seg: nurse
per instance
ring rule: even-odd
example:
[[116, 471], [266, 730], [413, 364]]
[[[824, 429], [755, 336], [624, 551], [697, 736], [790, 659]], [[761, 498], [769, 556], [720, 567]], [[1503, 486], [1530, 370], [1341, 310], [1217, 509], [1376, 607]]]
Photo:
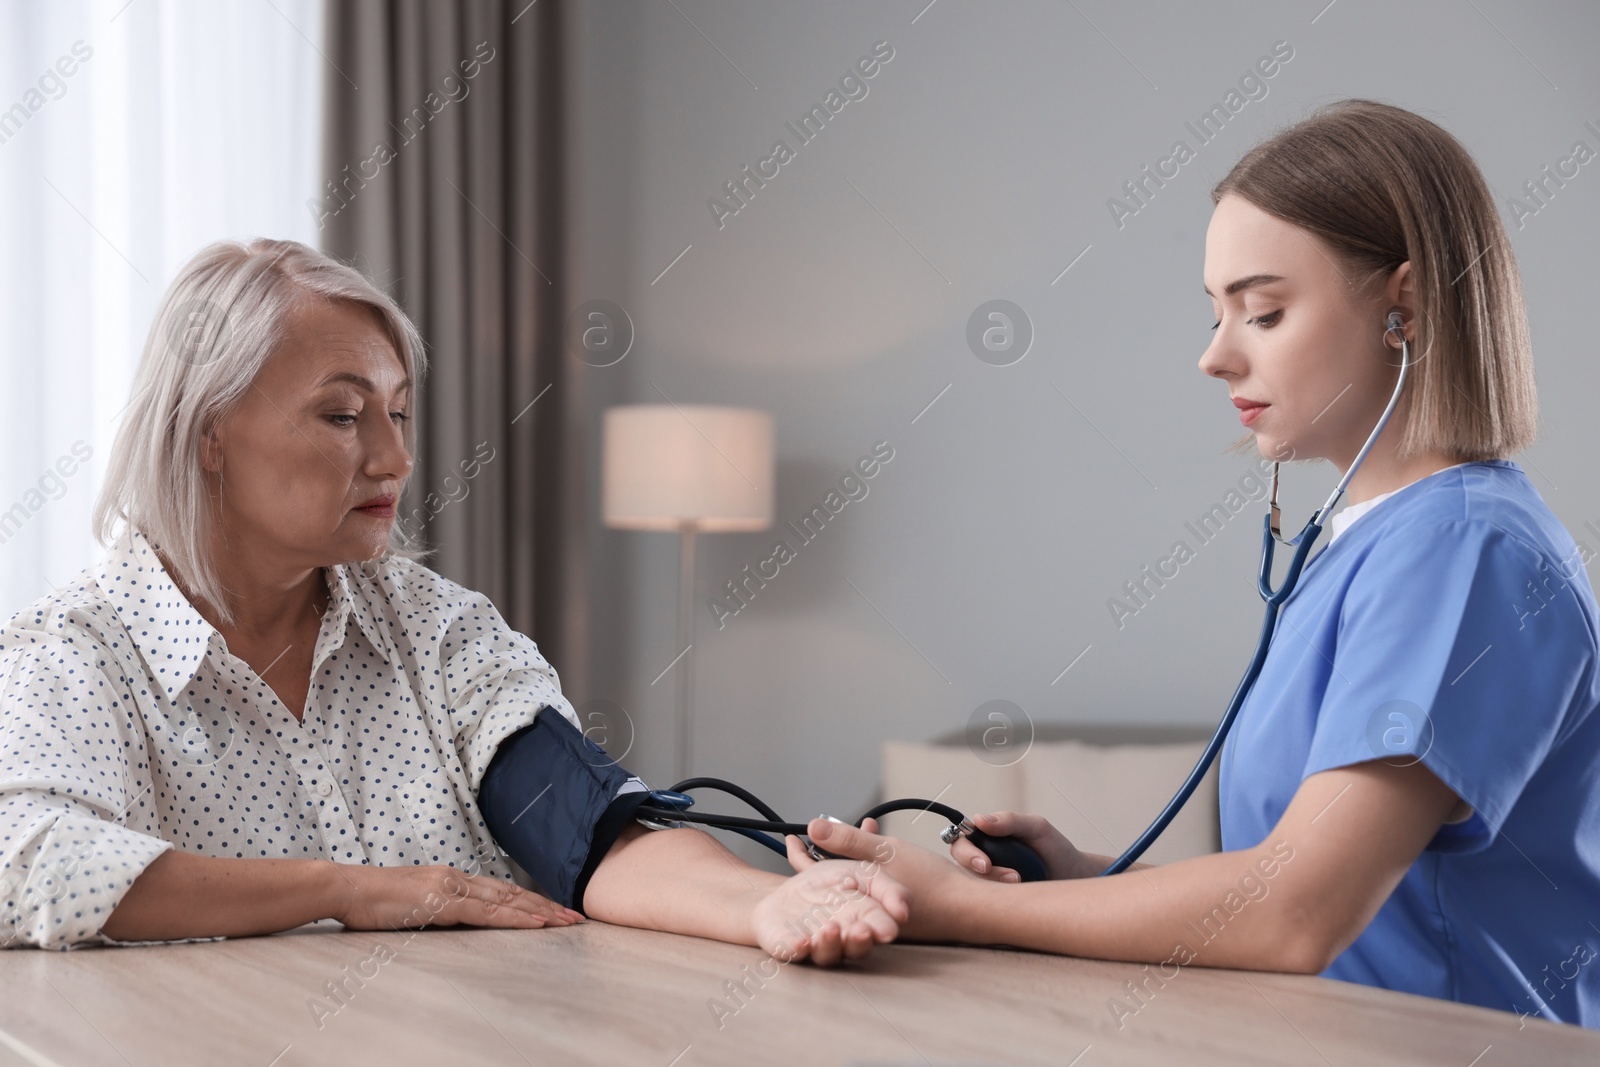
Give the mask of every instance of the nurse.
[[[1097, 879], [1111, 858], [1082, 852], [1040, 817], [1000, 811], [974, 820], [984, 832], [1026, 840], [1045, 860], [1051, 881], [1022, 883], [961, 840], [946, 859], [899, 841], [884, 868], [913, 891], [908, 938], [1017, 945], [1072, 955], [1151, 963], [1146, 980], [1108, 1004], [1121, 1027], [1187, 965], [1308, 973], [1588, 1026], [1600, 1026], [1600, 736], [1596, 601], [1583, 565], [1593, 553], [1575, 543], [1512, 459], [1535, 438], [1536, 402], [1525, 309], [1512, 250], [1478, 166], [1451, 134], [1416, 114], [1367, 100], [1331, 105], [1251, 150], [1214, 190], [1203, 279], [1218, 319], [1199, 368], [1221, 381], [1263, 456], [1327, 461], [1344, 473], [1378, 418], [1395, 383], [1401, 354], [1384, 321], [1398, 310], [1415, 360], [1394, 416], [1349, 486], [1348, 501], [1285, 607], [1275, 642], [1220, 758], [1222, 852]], [[886, 853], [874, 832], [817, 820], [809, 832], [828, 852], [861, 858]], [[791, 840], [791, 862], [803, 869], [809, 857]]]

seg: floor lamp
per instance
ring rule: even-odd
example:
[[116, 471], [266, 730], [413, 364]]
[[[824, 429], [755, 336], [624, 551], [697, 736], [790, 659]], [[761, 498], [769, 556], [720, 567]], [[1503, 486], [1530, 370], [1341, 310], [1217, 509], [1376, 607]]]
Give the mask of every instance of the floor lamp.
[[680, 535], [680, 550], [676, 660], [668, 669], [677, 669], [677, 777], [688, 778], [693, 739], [692, 682], [694, 661], [686, 655], [693, 644], [695, 543], [698, 532], [757, 532], [772, 525], [775, 474], [773, 418], [769, 412], [727, 407], [667, 404], [617, 406], [604, 411], [602, 441], [602, 506], [605, 525], [617, 529], [675, 531]]

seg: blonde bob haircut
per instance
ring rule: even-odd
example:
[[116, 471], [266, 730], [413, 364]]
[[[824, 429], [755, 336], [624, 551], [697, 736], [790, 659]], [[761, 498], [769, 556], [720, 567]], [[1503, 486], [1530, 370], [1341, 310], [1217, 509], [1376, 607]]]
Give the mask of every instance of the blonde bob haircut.
[[[1351, 99], [1328, 105], [1251, 149], [1211, 191], [1213, 204], [1230, 193], [1319, 237], [1331, 251], [1357, 297], [1375, 296], [1402, 262], [1412, 263], [1416, 327], [1412, 348], [1414, 366], [1406, 387], [1410, 407], [1397, 450], [1401, 458], [1434, 450], [1461, 462], [1506, 458], [1532, 444], [1537, 434], [1537, 399], [1525, 305], [1516, 260], [1487, 184], [1470, 154], [1448, 131], [1417, 114], [1372, 100]], [[1384, 324], [1373, 322], [1375, 338]]]
[[[93, 529], [102, 546], [136, 527], [163, 555], [188, 593], [205, 601], [226, 625], [235, 621], [232, 606], [208, 552], [217, 517], [202, 464], [202, 438], [237, 405], [282, 340], [297, 309], [310, 301], [337, 301], [370, 309], [381, 321], [417, 395], [427, 363], [420, 335], [395, 302], [355, 268], [296, 241], [257, 239], [246, 242], [220, 241], [203, 248], [178, 273], [158, 306], [135, 377], [133, 396], [115, 437], [106, 481], [93, 511]], [[387, 554], [416, 559], [424, 554], [409, 545], [396, 523], [391, 528]], [[405, 447], [415, 455], [415, 418], [404, 423]]]

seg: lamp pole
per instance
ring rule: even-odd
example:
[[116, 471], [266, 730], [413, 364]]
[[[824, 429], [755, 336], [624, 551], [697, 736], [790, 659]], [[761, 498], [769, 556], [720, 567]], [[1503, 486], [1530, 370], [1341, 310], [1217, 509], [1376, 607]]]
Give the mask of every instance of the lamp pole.
[[677, 775], [680, 781], [689, 777], [692, 746], [692, 680], [693, 660], [689, 653], [693, 640], [693, 608], [696, 541], [696, 524], [692, 521], [685, 521], [679, 526], [680, 548], [677, 634], [677, 647], [682, 658], [677, 667], [678, 726], [677, 731]]

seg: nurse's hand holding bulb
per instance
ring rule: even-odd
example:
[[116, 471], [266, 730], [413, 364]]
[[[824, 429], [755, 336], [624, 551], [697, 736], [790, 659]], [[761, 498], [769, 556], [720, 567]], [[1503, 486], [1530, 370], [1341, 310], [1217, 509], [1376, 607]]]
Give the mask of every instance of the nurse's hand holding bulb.
[[[976, 814], [969, 817], [979, 830], [993, 837], [1013, 837], [1028, 845], [1043, 860], [1049, 878], [1053, 880], [1087, 877], [1099, 874], [1109, 861], [1097, 863], [1097, 859], [1079, 851], [1059, 830], [1041, 816], [1004, 811], [991, 814]], [[951, 856], [959, 864], [993, 881], [1016, 882], [1021, 879], [1015, 870], [996, 865], [966, 837], [960, 837], [951, 846]]]

